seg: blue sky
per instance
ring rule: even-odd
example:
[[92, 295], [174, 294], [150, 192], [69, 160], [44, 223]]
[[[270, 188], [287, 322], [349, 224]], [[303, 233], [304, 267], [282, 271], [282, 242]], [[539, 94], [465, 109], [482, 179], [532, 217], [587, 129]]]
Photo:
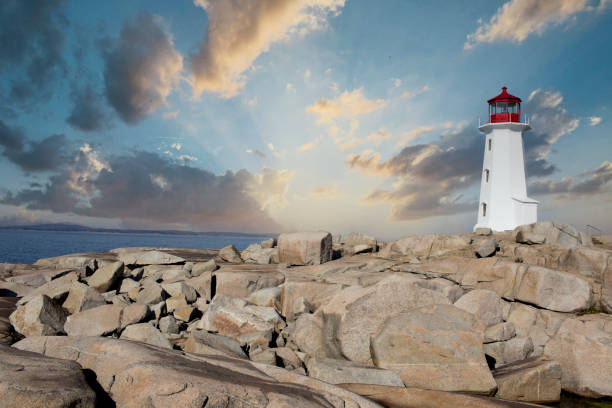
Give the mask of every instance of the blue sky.
[[477, 130], [478, 118], [486, 119], [487, 99], [499, 93], [502, 85], [523, 99], [523, 111], [532, 117], [533, 130], [525, 135], [529, 195], [541, 201], [539, 218], [583, 226], [590, 223], [612, 233], [612, 171], [611, 112], [612, 14], [609, 0], [525, 0], [451, 2], [328, 0], [226, 0], [105, 2], [10, 0], [0, 13], [0, 119], [0, 221], [3, 225], [42, 222], [72, 222], [98, 226], [239, 231], [327, 230], [342, 233], [358, 230], [387, 240], [412, 233], [469, 231], [475, 223], [484, 140]]

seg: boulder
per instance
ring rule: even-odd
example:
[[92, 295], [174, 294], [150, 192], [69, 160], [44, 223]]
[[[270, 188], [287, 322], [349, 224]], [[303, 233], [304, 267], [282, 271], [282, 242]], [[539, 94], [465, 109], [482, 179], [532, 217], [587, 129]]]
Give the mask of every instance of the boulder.
[[40, 354], [16, 349], [0, 344], [0, 405], [5, 408], [46, 407], [61, 408], [68, 407], [91, 408], [96, 407], [96, 394], [89, 386], [79, 364], [67, 360], [45, 357]]
[[552, 403], [560, 400], [562, 371], [559, 363], [554, 361], [534, 359], [530, 359], [517, 363], [503, 366], [496, 369], [493, 373], [493, 375], [498, 386], [496, 397], [509, 400], [542, 403]]
[[88, 267], [92, 270], [94, 270], [98, 267], [98, 263], [95, 254], [70, 254], [49, 258], [42, 258], [37, 260], [33, 265], [49, 268], [61, 269], [66, 268], [72, 269], [84, 267]]
[[522, 244], [530, 245], [539, 244], [543, 244], [546, 240], [546, 235], [532, 232], [519, 230], [516, 235], [516, 242]]
[[197, 277], [207, 272], [211, 272], [215, 271], [218, 267], [214, 259], [211, 259], [205, 262], [199, 262], [194, 264], [191, 270], [191, 276], [193, 277]]
[[255, 344], [267, 347], [272, 339], [272, 335], [275, 331], [279, 331], [286, 325], [274, 308], [270, 307], [247, 305], [245, 300], [221, 294], [217, 294], [199, 323], [199, 328], [233, 338], [238, 341], [241, 345], [249, 344]]
[[[223, 356], [186, 355], [180, 352], [146, 344], [118, 339], [95, 337], [48, 337], [20, 341], [15, 347], [43, 353], [48, 356], [75, 360], [84, 368], [94, 372], [98, 383], [113, 399], [116, 405], [122, 407], [200, 407], [205, 406], [281, 407], [285, 406], [305, 408], [326, 407], [339, 407], [372, 408], [378, 406], [359, 396], [331, 385], [316, 385], [316, 380], [305, 378], [313, 381], [301, 386], [297, 380], [277, 379], [269, 368], [263, 367], [268, 375], [262, 373], [260, 366], [242, 359], [234, 359]], [[287, 370], [277, 368], [283, 372]]]
[[126, 278], [122, 280], [119, 290], [119, 293], [128, 293], [132, 290], [139, 287], [140, 285], [138, 282], [130, 278]]
[[413, 284], [409, 278], [404, 276], [395, 276], [382, 280], [377, 284], [362, 291], [357, 290], [349, 296], [348, 301], [344, 307], [346, 311], [342, 314], [338, 329], [337, 336], [343, 355], [353, 361], [366, 364], [371, 363], [370, 346], [370, 336], [374, 335], [390, 316], [418, 307], [433, 304], [450, 304], [449, 300], [442, 293], [419, 287]]
[[487, 227], [479, 227], [481, 228], [477, 228], [474, 230], [474, 234], [482, 236], [487, 236], [492, 235], [492, 229]]
[[124, 307], [120, 305], [104, 305], [74, 314], [68, 317], [64, 326], [65, 332], [70, 336], [77, 336], [81, 335], [90, 336], [102, 336], [110, 334], [117, 331], [121, 326], [121, 317]]
[[328, 334], [325, 329], [326, 325], [322, 315], [301, 314], [295, 323], [295, 328], [290, 336], [291, 342], [296, 345], [303, 352], [312, 357], [331, 357], [342, 358], [337, 341], [335, 337], [331, 339], [326, 338]]
[[406, 386], [447, 391], [458, 391], [488, 395], [496, 391], [496, 385], [488, 367], [482, 347], [484, 326], [481, 321], [471, 314], [451, 305], [435, 304], [416, 309], [390, 317], [371, 341], [372, 358], [376, 366], [392, 370], [398, 373]]
[[517, 242], [520, 242], [518, 235], [522, 233], [521, 241], [529, 241], [525, 238], [525, 233], [531, 233], [536, 235], [531, 235], [527, 234], [527, 238], [533, 238], [533, 243], [539, 243], [541, 236], [545, 237], [544, 242], [550, 244], [565, 248], [577, 248], [583, 246], [592, 246], [591, 238], [586, 234], [579, 231], [571, 226], [554, 222], [540, 222], [532, 224], [524, 225], [515, 228], [514, 233], [517, 238]]
[[183, 258], [160, 251], [156, 250], [152, 250], [146, 251], [123, 252], [118, 254], [118, 259], [126, 265], [167, 265], [184, 263], [185, 261]]
[[62, 306], [65, 309], [71, 314], [74, 314], [85, 310], [104, 305], [106, 304], [104, 297], [95, 289], [77, 281], [74, 281], [71, 286], [67, 297]]
[[253, 266], [253, 270], [234, 269], [231, 266], [227, 267], [223, 267], [214, 273], [216, 280], [216, 293], [236, 297], [246, 298], [252, 293], [260, 289], [278, 286], [284, 282], [285, 276], [275, 268], [257, 269], [261, 267]]
[[354, 232], [352, 232], [347, 236], [342, 239], [344, 255], [351, 255], [360, 253], [371, 252], [375, 252], [378, 247], [377, 239], [366, 235]]
[[124, 266], [123, 262], [115, 262], [99, 269], [91, 276], [87, 279], [87, 283], [90, 287], [95, 288], [98, 292], [103, 293], [108, 291], [117, 283], [122, 279], [123, 275]]
[[11, 324], [17, 332], [27, 337], [34, 336], [43, 336], [64, 333], [64, 327], [67, 316], [67, 312], [54, 301], [46, 295], [38, 295], [32, 299], [26, 304], [17, 308], [9, 317]]
[[503, 322], [491, 326], [486, 328], [484, 336], [484, 343], [500, 342], [508, 340], [516, 336], [515, 325], [511, 322]]
[[487, 327], [503, 322], [503, 301], [499, 295], [493, 291], [490, 290], [476, 289], [464, 295], [454, 303], [455, 306], [473, 314], [483, 322], [486, 328]]
[[281, 287], [281, 314], [289, 321], [296, 319], [293, 312], [296, 299], [303, 297], [311, 305], [313, 309], [316, 309], [328, 301], [338, 292], [343, 288], [341, 284], [323, 282], [309, 281], [286, 281]]
[[0, 297], [0, 344], [4, 344], [9, 345], [14, 342], [14, 330], [8, 317], [15, 311], [16, 307], [16, 303], [17, 299], [13, 297]]
[[183, 306], [174, 310], [173, 315], [177, 320], [187, 323], [194, 319], [196, 315], [196, 310], [198, 310], [193, 307], [189, 306]]
[[530, 266], [525, 273], [516, 291], [516, 299], [528, 303], [550, 310], [562, 312], [576, 312], [588, 309], [591, 305], [592, 301], [592, 292], [588, 281], [574, 275], [549, 269], [542, 267]]
[[180, 330], [180, 322], [172, 316], [165, 316], [160, 319], [158, 324], [159, 328], [162, 333], [171, 334], [178, 334]]
[[279, 262], [296, 265], [313, 265], [322, 264], [332, 259], [332, 238], [330, 233], [326, 232], [298, 232], [294, 233], [289, 233], [281, 234], [278, 239]]
[[183, 307], [188, 306], [187, 302], [184, 296], [180, 295], [181, 296], [174, 296], [167, 299], [166, 300], [166, 309], [168, 313], [172, 313], [175, 310]]
[[18, 301], [18, 305], [22, 305], [39, 296], [40, 295], [45, 295], [52, 299], [60, 304], [65, 300], [69, 292], [73, 282], [78, 281], [78, 276], [75, 272], [70, 272], [43, 285], [33, 290]]
[[281, 287], [268, 287], [256, 291], [250, 294], [247, 298], [247, 302], [260, 306], [274, 307], [278, 310], [282, 309], [280, 308]]
[[121, 313], [120, 326], [120, 330], [130, 325], [142, 322], [148, 317], [150, 311], [148, 305], [138, 304], [131, 304], [124, 307]]
[[234, 245], [230, 245], [232, 244], [226, 246], [219, 250], [218, 256], [223, 260], [227, 262], [234, 263], [242, 263], [242, 259], [239, 252]]
[[599, 314], [566, 319], [561, 325], [556, 333], [546, 345], [544, 351], [544, 357], [560, 362], [562, 371], [562, 390], [590, 398], [608, 397], [612, 396], [612, 349], [612, 317], [607, 315]]
[[490, 238], [480, 245], [476, 251], [476, 255], [481, 258], [489, 257], [495, 255], [495, 254], [499, 247], [498, 241], [494, 238]]
[[147, 304], [151, 305], [156, 304], [166, 299], [168, 295], [162, 287], [162, 286], [156, 283], [151, 283], [146, 285], [139, 291], [135, 297], [135, 303]]
[[278, 263], [278, 250], [275, 248], [262, 248], [260, 244], [250, 244], [245, 250], [241, 252], [241, 258], [244, 262], [248, 263], [263, 264], [267, 264]]
[[309, 376], [331, 384], [355, 383], [385, 385], [403, 387], [404, 385], [401, 379], [395, 372], [375, 367], [367, 366], [345, 360], [312, 357], [308, 359], [306, 363]]
[[503, 364], [508, 364], [524, 360], [534, 351], [534, 346], [531, 337], [514, 337], [502, 343], [503, 345], [502, 355], [503, 359]]
[[508, 322], [512, 323], [515, 328], [516, 335], [520, 337], [526, 337], [531, 329], [536, 323], [538, 316], [538, 309], [515, 301], [511, 306], [507, 321]]
[[127, 326], [123, 331], [120, 337], [122, 339], [137, 341], [163, 348], [172, 349], [172, 345], [162, 333], [150, 323], [140, 323]]
[[223, 355], [233, 357], [246, 359], [247, 357], [237, 341], [231, 338], [195, 329], [197, 330], [192, 330], [186, 342], [185, 342], [183, 350], [190, 353], [212, 355]]
[[408, 236], [392, 243], [385, 248], [385, 251], [380, 251], [380, 256], [387, 257], [409, 257], [421, 259], [426, 259], [432, 257], [437, 257], [454, 252], [458, 252], [470, 249], [469, 243], [469, 239], [456, 235], [422, 235], [420, 236]]
[[274, 238], [269, 238], [269, 239], [262, 241], [260, 245], [261, 245], [261, 247], [265, 249], [268, 248], [274, 248], [277, 244], [277, 240]]

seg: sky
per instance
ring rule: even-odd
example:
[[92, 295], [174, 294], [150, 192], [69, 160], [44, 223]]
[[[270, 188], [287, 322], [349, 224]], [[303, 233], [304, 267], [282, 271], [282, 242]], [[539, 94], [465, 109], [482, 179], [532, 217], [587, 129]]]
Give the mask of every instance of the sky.
[[522, 108], [533, 128], [524, 135], [528, 195], [540, 201], [538, 219], [569, 223], [583, 230], [587, 224], [612, 234], [612, 0], [407, 1], [321, 0], [148, 0], [92, 2], [88, 0], [5, 0], [0, 12], [0, 225], [66, 222], [98, 227], [251, 232], [322, 230], [343, 234], [356, 230], [386, 240], [412, 234], [469, 232], [476, 222], [484, 146], [478, 123], [487, 119], [487, 99], [499, 94], [503, 85], [523, 100]]

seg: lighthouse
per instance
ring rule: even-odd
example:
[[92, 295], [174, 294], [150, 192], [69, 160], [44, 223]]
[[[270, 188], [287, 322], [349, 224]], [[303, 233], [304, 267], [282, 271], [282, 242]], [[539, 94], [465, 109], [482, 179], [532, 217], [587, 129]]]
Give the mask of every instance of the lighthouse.
[[523, 133], [531, 129], [526, 119], [521, 123], [521, 99], [508, 93], [504, 86], [501, 93], [488, 101], [489, 109], [489, 123], [479, 124], [479, 130], [485, 135], [485, 146], [477, 223], [474, 228], [490, 228], [495, 231], [511, 230], [520, 225], [533, 223], [537, 221], [537, 208], [538, 202], [527, 196], [525, 165], [524, 160]]

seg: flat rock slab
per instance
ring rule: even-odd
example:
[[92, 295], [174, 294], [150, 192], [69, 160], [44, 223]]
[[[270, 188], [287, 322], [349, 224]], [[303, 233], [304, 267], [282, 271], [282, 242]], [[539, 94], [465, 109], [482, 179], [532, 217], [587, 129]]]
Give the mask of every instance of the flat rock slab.
[[[364, 399], [346, 391], [346, 397], [342, 398], [342, 389], [336, 394], [302, 385], [280, 382], [265, 374], [246, 360], [217, 356], [187, 355], [179, 351], [169, 350], [141, 343], [118, 339], [91, 337], [40, 337], [23, 340], [15, 345], [18, 349], [40, 352], [49, 356], [77, 361], [84, 368], [94, 371], [98, 382], [119, 407], [200, 407], [204, 406], [267, 407], [285, 406], [305, 408], [326, 407], [345, 407], [351, 400], [350, 396], [359, 401]], [[377, 405], [365, 403], [349, 406], [368, 408]], [[333, 391], [339, 388], [330, 386]]]
[[126, 265], [166, 265], [184, 263], [185, 259], [168, 253], [156, 250], [150, 251], [143, 251], [119, 253], [118, 259]]
[[561, 387], [561, 367], [559, 363], [555, 361], [532, 359], [521, 361], [521, 362], [500, 367], [492, 373], [498, 386], [496, 396], [504, 399], [529, 402], [548, 403], [556, 402], [560, 400]]
[[308, 359], [306, 366], [308, 370], [309, 376], [332, 384], [351, 383], [373, 384], [403, 387], [404, 385], [401, 379], [395, 372], [374, 367], [362, 365], [350, 361], [327, 358], [315, 358]]
[[101, 336], [110, 334], [118, 330], [121, 325], [121, 317], [124, 306], [118, 305], [103, 305], [69, 316], [64, 326], [66, 333], [70, 336], [77, 336], [81, 335], [92, 336]]
[[423, 307], [390, 317], [371, 341], [372, 359], [377, 366], [397, 372], [406, 386], [444, 391], [457, 391], [487, 395], [495, 392], [496, 386], [488, 367], [482, 347], [484, 326], [481, 321], [469, 313], [450, 305], [437, 304]]
[[87, 383], [80, 365], [76, 362], [55, 358], [46, 357], [37, 353], [15, 349], [4, 345], [0, 345], [0, 405], [4, 408], [63, 408], [67, 407], [94, 408], [96, 404], [96, 395]]

